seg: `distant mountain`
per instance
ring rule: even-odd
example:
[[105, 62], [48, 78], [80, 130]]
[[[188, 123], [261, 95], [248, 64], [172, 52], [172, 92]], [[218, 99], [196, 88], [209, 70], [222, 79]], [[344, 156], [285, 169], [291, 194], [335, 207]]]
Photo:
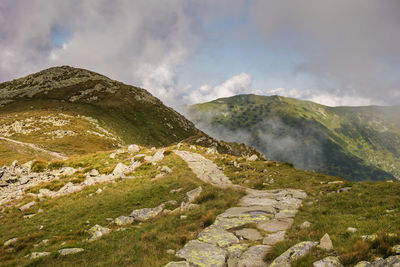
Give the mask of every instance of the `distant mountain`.
[[276, 96], [240, 95], [228, 98], [222, 98], [206, 103], [191, 106], [188, 110], [187, 117], [191, 119], [198, 128], [215, 137], [230, 141], [245, 143], [256, 148], [265, 154], [270, 159], [290, 162], [299, 168], [321, 172], [331, 175], [337, 175], [353, 181], [366, 180], [382, 180], [400, 178], [400, 107], [380, 107], [376, 106], [360, 107], [329, 107], [311, 102]]

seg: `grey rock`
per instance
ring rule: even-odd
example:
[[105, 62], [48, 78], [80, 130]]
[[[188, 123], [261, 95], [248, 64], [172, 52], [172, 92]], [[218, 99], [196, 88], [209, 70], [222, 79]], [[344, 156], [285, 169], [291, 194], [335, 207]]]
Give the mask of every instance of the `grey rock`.
[[354, 233], [358, 231], [358, 229], [357, 228], [349, 227], [348, 227], [346, 231], [349, 232]]
[[5, 242], [4, 242], [3, 246], [6, 247], [11, 245], [17, 242], [19, 239], [20, 238], [17, 237], [10, 239]]
[[303, 222], [302, 225], [301, 223], [299, 227], [301, 228], [299, 229], [305, 229], [310, 227], [311, 225], [311, 223], [307, 221]]
[[162, 204], [154, 208], [146, 208], [134, 210], [129, 216], [134, 218], [135, 220], [140, 221], [144, 221], [155, 217], [162, 213], [163, 210], [165, 206], [165, 204]]
[[100, 226], [101, 225], [96, 225], [94, 226], [88, 230], [88, 232], [91, 236], [87, 239], [90, 241], [93, 241], [98, 239], [104, 235], [107, 234], [109, 234], [112, 230], [108, 228]]
[[128, 146], [127, 151], [130, 153], [138, 153], [140, 151], [140, 147], [139, 146], [135, 144], [132, 144]]
[[152, 156], [145, 156], [144, 160], [149, 162], [151, 163], [155, 163], [162, 160], [164, 157], [164, 150], [159, 150]]
[[249, 161], [254, 161], [258, 160], [258, 156], [254, 154], [247, 159]]
[[34, 206], [36, 203], [35, 201], [32, 201], [24, 205], [19, 208], [20, 211], [24, 211]]
[[51, 254], [50, 252], [32, 252], [30, 255], [30, 259], [35, 259], [47, 256]]
[[94, 177], [99, 175], [99, 171], [96, 169], [92, 169], [89, 174], [89, 176]]
[[249, 228], [245, 228], [235, 231], [236, 236], [238, 236], [244, 239], [254, 241], [262, 240], [263, 238], [263, 237], [260, 232], [255, 229]]
[[62, 249], [58, 250], [58, 253], [63, 256], [79, 253], [84, 251], [84, 249], [82, 248], [64, 248], [66, 249]]
[[175, 250], [171, 249], [166, 250], [166, 253], [172, 255], [174, 255], [175, 254]]
[[307, 254], [307, 253], [310, 249], [318, 244], [317, 242], [306, 241], [297, 244], [293, 246], [273, 261], [270, 265], [270, 267], [290, 267], [292, 262], [303, 256]]
[[195, 266], [191, 265], [186, 261], [181, 261], [177, 262], [171, 262], [164, 266], [165, 267], [193, 267]]
[[244, 197], [240, 200], [239, 205], [244, 206], [256, 206], [275, 205], [279, 202], [274, 199], [271, 199], [263, 197], [259, 197], [250, 195]]
[[251, 247], [246, 251], [243, 253], [237, 265], [239, 267], [267, 267], [268, 265], [263, 259], [272, 247], [265, 245], [257, 245]]
[[227, 247], [233, 244], [235, 244], [239, 243], [239, 239], [233, 234], [221, 228], [213, 226], [211, 226], [206, 228], [201, 232], [199, 233], [198, 238], [201, 241], [215, 245], [217, 245], [220, 247]]
[[333, 249], [333, 245], [331, 240], [328, 234], [326, 233], [321, 239], [319, 244], [318, 247], [325, 250], [331, 250]]
[[124, 175], [126, 170], [129, 168], [128, 166], [122, 163], [118, 163], [114, 169], [112, 173], [114, 176], [118, 176], [119, 177]]
[[127, 225], [131, 224], [136, 220], [133, 217], [121, 216], [117, 218], [112, 222], [115, 224], [119, 226]]
[[286, 231], [279, 231], [279, 232], [268, 234], [267, 235], [263, 240], [263, 244], [268, 245], [274, 245], [279, 242], [283, 241], [285, 236]]
[[202, 187], [200, 186], [192, 190], [187, 192], [186, 195], [185, 201], [189, 203], [191, 203], [195, 201], [200, 195], [202, 191]]
[[341, 188], [336, 191], [338, 193], [347, 192], [351, 190], [353, 188], [351, 187], [343, 187], [345, 188]]
[[172, 169], [167, 166], [163, 166], [161, 169], [162, 172], [167, 173], [172, 173]]
[[400, 245], [396, 245], [392, 247], [392, 251], [396, 254], [400, 254]]
[[313, 263], [313, 266], [316, 267], [343, 267], [343, 266], [340, 262], [338, 257], [334, 257], [330, 256], [323, 259]]
[[271, 233], [280, 231], [284, 231], [290, 228], [293, 223], [293, 221], [292, 219], [284, 220], [278, 220], [274, 219], [274, 220], [267, 221], [265, 222], [261, 222], [257, 224], [257, 228], [258, 228], [267, 232], [271, 232]]
[[184, 259], [190, 263], [197, 266], [206, 266], [221, 267], [225, 267], [226, 259], [227, 261], [228, 252], [223, 249], [211, 244], [202, 242], [198, 240], [191, 240], [180, 250], [177, 252], [176, 256]]
[[230, 208], [220, 215], [218, 216], [223, 217], [231, 218], [234, 217], [257, 217], [259, 216], [272, 217], [275, 212], [274, 208], [270, 206], [253, 206], [249, 207], [236, 207]]

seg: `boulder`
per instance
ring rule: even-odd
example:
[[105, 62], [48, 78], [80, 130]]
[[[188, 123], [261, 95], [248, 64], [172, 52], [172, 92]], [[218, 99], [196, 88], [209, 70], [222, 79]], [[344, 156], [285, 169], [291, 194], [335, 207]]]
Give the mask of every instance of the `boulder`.
[[11, 245], [17, 242], [19, 239], [20, 238], [17, 237], [10, 239], [5, 242], [4, 242], [3, 246], [6, 247]]
[[164, 166], [161, 168], [161, 172], [167, 173], [171, 173], [172, 172], [171, 168], [168, 167], [168, 166]]
[[250, 267], [248, 266], [255, 267], [267, 267], [268, 265], [265, 261], [264, 263], [264, 258], [271, 248], [270, 246], [264, 245], [258, 245], [250, 247], [247, 251], [243, 253], [238, 262], [237, 267]]
[[96, 169], [92, 169], [89, 174], [89, 176], [94, 177], [99, 175], [99, 171]]
[[30, 255], [30, 259], [35, 259], [47, 256], [51, 254], [50, 252], [32, 252]]
[[121, 216], [117, 218], [112, 222], [115, 224], [119, 226], [127, 225], [131, 224], [136, 220], [133, 217]]
[[87, 239], [90, 241], [93, 241], [98, 239], [104, 235], [107, 234], [109, 234], [112, 230], [108, 228], [100, 226], [101, 225], [96, 225], [94, 226], [88, 230], [88, 232], [91, 236]]
[[125, 172], [129, 167], [126, 165], [122, 163], [118, 163], [114, 169], [112, 173], [114, 176], [119, 177], [123, 176], [125, 173]]
[[333, 249], [333, 245], [331, 240], [328, 234], [326, 233], [321, 239], [319, 244], [318, 247], [325, 250], [331, 250]]
[[304, 241], [293, 246], [273, 261], [270, 265], [270, 267], [290, 267], [292, 262], [303, 256], [307, 254], [310, 249], [318, 244], [317, 242], [305, 241]]
[[400, 254], [400, 245], [396, 245], [392, 247], [392, 249], [393, 253], [398, 254]]
[[194, 267], [194, 266], [190, 264], [186, 261], [181, 261], [177, 262], [171, 262], [164, 266], [165, 267]]
[[159, 150], [152, 156], [146, 156], [144, 159], [144, 160], [154, 164], [159, 161], [161, 161], [164, 157], [164, 150]]
[[358, 229], [357, 228], [349, 227], [348, 227], [346, 231], [349, 232], [353, 233], [357, 232]]
[[26, 210], [30, 208], [36, 204], [36, 202], [34, 201], [32, 201], [20, 207], [19, 210], [22, 211]]
[[302, 225], [301, 223], [299, 227], [301, 228], [299, 229], [305, 229], [310, 227], [311, 225], [311, 223], [307, 221], [303, 222]]
[[338, 257], [337, 257], [330, 256], [323, 259], [313, 263], [313, 266], [316, 267], [343, 267], [343, 266], [340, 262]]
[[249, 161], [254, 161], [258, 160], [258, 156], [254, 154], [247, 159]]
[[130, 144], [132, 145], [129, 145], [127, 149], [128, 153], [138, 153], [140, 151], [140, 147], [139, 146], [135, 144]]
[[85, 250], [82, 248], [64, 248], [66, 249], [62, 249], [58, 250], [58, 253], [63, 256], [64, 256], [72, 254], [76, 254], [77, 253], [82, 252]]
[[202, 242], [198, 240], [191, 240], [180, 250], [176, 254], [177, 257], [185, 259], [188, 262], [196, 266], [206, 266], [221, 267], [225, 267], [226, 259], [227, 261], [228, 252], [223, 249], [218, 247], [218, 246], [207, 243]]
[[189, 203], [191, 203], [195, 201], [200, 195], [202, 191], [202, 187], [200, 186], [192, 190], [187, 192], [186, 195], [185, 201]]
[[146, 208], [134, 210], [129, 216], [133, 218], [138, 221], [144, 221], [155, 217], [162, 213], [163, 210], [165, 206], [165, 204], [162, 204], [154, 208]]
[[285, 236], [286, 231], [279, 231], [279, 232], [268, 234], [267, 235], [263, 240], [263, 244], [266, 245], [274, 245], [279, 242], [283, 241]]
[[245, 228], [235, 231], [236, 236], [238, 236], [244, 239], [254, 241], [262, 240], [263, 238], [263, 237], [260, 232], [255, 229], [249, 228]]

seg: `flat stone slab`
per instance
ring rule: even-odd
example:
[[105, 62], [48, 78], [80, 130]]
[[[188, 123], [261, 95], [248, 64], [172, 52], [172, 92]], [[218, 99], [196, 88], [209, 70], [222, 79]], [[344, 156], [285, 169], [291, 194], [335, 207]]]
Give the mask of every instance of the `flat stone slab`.
[[290, 228], [293, 223], [293, 221], [292, 219], [284, 220], [278, 220], [274, 219], [272, 220], [261, 222], [257, 224], [257, 228], [271, 233], [280, 231], [284, 231]]
[[146, 208], [135, 210], [128, 216], [131, 217], [138, 221], [144, 221], [155, 217], [162, 213], [163, 210], [165, 205], [163, 204], [160, 205], [154, 208]]
[[263, 244], [266, 245], [274, 245], [279, 242], [283, 241], [285, 236], [286, 231], [279, 231], [279, 232], [268, 234], [263, 240]]
[[264, 216], [271, 217], [275, 214], [275, 209], [273, 207], [269, 206], [253, 206], [249, 207], [233, 207], [227, 210], [223, 213], [218, 216], [228, 218], [237, 217], [255, 217]]
[[164, 266], [165, 267], [194, 267], [194, 266], [189, 264], [188, 262], [184, 261], [180, 261], [178, 262], [171, 262]]
[[323, 259], [313, 263], [313, 266], [316, 267], [343, 267], [343, 266], [340, 262], [338, 257], [337, 257], [330, 256]]
[[244, 206], [266, 206], [270, 205], [270, 206], [278, 204], [278, 203], [279, 202], [274, 199], [267, 198], [263, 197], [259, 197], [250, 195], [246, 196], [245, 196], [239, 201], [239, 205]]
[[244, 239], [254, 241], [262, 240], [263, 238], [263, 237], [260, 232], [255, 229], [249, 228], [245, 228], [243, 229], [242, 229], [235, 231], [236, 236], [242, 237]]
[[63, 256], [79, 253], [84, 251], [84, 249], [82, 248], [64, 248], [66, 249], [62, 249], [58, 250], [58, 253]]
[[249, 223], [256, 223], [264, 221], [268, 221], [270, 218], [270, 216], [260, 215], [261, 216], [251, 217], [237, 217], [229, 218], [217, 217], [213, 225], [215, 226], [226, 230], [238, 227], [245, 225]]
[[265, 261], [264, 263], [264, 258], [272, 247], [265, 245], [257, 245], [251, 247], [246, 251], [243, 254], [238, 262], [237, 267], [267, 267], [268, 265]]
[[293, 246], [273, 261], [269, 266], [272, 267], [290, 267], [292, 262], [305, 255], [310, 249], [318, 244], [318, 242], [305, 241], [297, 244]]
[[211, 244], [202, 242], [197, 240], [191, 240], [180, 250], [176, 254], [176, 256], [184, 259], [190, 263], [196, 266], [225, 267], [225, 263], [228, 255], [228, 252], [223, 249]]
[[225, 247], [230, 246], [230, 245], [239, 243], [239, 239], [233, 234], [221, 228], [213, 226], [210, 226], [199, 233], [198, 237], [198, 241], [199, 240], [203, 242], [208, 243], [215, 245], [217, 245], [220, 247]]

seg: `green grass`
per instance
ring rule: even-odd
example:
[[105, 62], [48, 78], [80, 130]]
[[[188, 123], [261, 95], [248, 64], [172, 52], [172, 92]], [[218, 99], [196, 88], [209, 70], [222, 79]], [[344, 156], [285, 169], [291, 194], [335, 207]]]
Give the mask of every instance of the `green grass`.
[[[88, 187], [81, 192], [56, 199], [45, 199], [26, 212], [21, 212], [15, 208], [7, 209], [1, 216], [0, 234], [2, 242], [17, 236], [22, 239], [15, 244], [13, 251], [7, 251], [5, 247], [0, 247], [0, 259], [3, 265], [78, 266], [90, 265], [103, 266], [115, 265], [154, 266], [162, 266], [175, 258], [166, 253], [167, 249], [179, 249], [189, 240], [194, 238], [200, 231], [214, 220], [215, 216], [236, 203], [243, 193], [228, 189], [222, 190], [200, 182], [181, 159], [171, 153], [159, 164], [173, 167], [173, 172], [162, 179], [152, 182], [150, 181], [157, 169], [157, 166], [142, 167], [137, 173], [140, 178]], [[180, 215], [163, 215], [150, 221], [128, 226], [126, 231], [114, 232], [101, 238], [100, 240], [90, 243], [84, 241], [89, 235], [84, 231], [96, 224], [116, 229], [116, 227], [107, 223], [105, 218], [115, 218], [122, 215], [128, 216], [135, 208], [154, 207], [166, 201], [171, 200], [183, 201], [184, 193], [200, 185], [203, 187], [203, 194], [199, 201], [200, 207], [187, 213], [187, 219], [180, 219]], [[54, 253], [50, 256], [39, 260], [31, 261], [23, 256], [35, 251], [47, 251], [54, 252], [63, 247], [81, 247], [85, 249], [84, 253], [65, 257], [61, 257]], [[23, 219], [22, 215], [35, 212], [40, 208], [45, 211], [29, 219]], [[87, 196], [103, 186], [107, 186], [101, 194], [95, 194], [91, 197]], [[34, 244], [40, 243], [44, 239], [50, 239], [49, 243], [35, 248]], [[184, 188], [180, 193], [170, 194], [169, 190], [179, 188]], [[22, 204], [32, 200], [23, 199]], [[39, 230], [39, 225], [43, 225], [43, 229]]]

